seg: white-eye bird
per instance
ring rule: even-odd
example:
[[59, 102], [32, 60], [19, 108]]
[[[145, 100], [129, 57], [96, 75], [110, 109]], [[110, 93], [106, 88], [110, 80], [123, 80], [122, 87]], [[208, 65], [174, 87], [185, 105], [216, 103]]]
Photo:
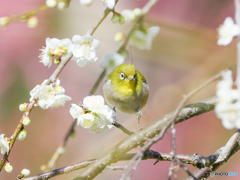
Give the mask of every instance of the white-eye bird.
[[148, 99], [149, 93], [149, 87], [147, 84], [145, 77], [137, 70], [136, 69], [134, 65], [130, 64], [122, 64], [115, 68], [115, 70], [109, 75], [108, 76], [103, 87], [103, 90], [105, 98], [109, 105], [110, 105], [114, 108], [116, 108], [122, 112], [127, 113], [132, 113], [130, 114], [136, 113], [138, 118], [138, 125], [142, 114], [140, 110], [143, 108], [146, 103]]

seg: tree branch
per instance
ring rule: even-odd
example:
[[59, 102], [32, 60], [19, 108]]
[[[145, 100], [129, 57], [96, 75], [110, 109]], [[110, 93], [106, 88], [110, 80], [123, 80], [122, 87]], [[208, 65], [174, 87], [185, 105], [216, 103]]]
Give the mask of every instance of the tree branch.
[[[111, 149], [98, 158], [96, 162], [93, 163], [89, 166], [76, 177], [75, 180], [86, 179], [92, 179], [105, 169], [107, 165], [111, 165], [112, 163], [117, 161], [119, 159], [125, 154], [132, 149], [145, 142], [147, 137], [148, 138], [152, 138], [161, 132], [162, 128], [169, 122], [169, 120], [172, 116], [173, 112], [172, 112], [157, 120], [145, 127], [139, 131], [126, 138], [122, 141], [120, 142]], [[179, 113], [176, 119], [176, 124], [186, 120], [190, 118], [207, 112], [213, 110], [214, 106], [217, 101], [217, 97], [211, 97], [211, 98], [191, 104], [184, 107]]]
[[[28, 102], [27, 110], [24, 112], [22, 117], [19, 123], [12, 136], [11, 136], [9, 152], [5, 154], [3, 158], [0, 163], [0, 171], [1, 171], [10, 154], [11, 150], [12, 149], [15, 142], [20, 132], [23, 128], [23, 126], [22, 121], [24, 117], [28, 117], [35, 104], [37, 100], [37, 97], [35, 97], [29, 104]], [[63, 69], [66, 64], [68, 63], [72, 56], [72, 55], [70, 52], [67, 56], [63, 57], [61, 63], [59, 65], [50, 77], [48, 81], [48, 82], [44, 83], [47, 85], [51, 83], [51, 82], [55, 82], [55, 81], [59, 74]]]

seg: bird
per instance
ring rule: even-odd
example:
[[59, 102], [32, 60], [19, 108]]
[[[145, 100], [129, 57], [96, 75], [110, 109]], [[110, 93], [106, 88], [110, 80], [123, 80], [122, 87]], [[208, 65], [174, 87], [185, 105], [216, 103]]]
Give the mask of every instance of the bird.
[[149, 95], [149, 87], [145, 78], [136, 68], [134, 65], [130, 64], [121, 64], [114, 69], [112, 73], [108, 75], [103, 86], [103, 92], [106, 100], [109, 105], [113, 107], [114, 111], [116, 109], [115, 108], [124, 113], [127, 113], [132, 114], [136, 113], [137, 117], [137, 125], [139, 125], [140, 119], [142, 115], [142, 113], [140, 110], [144, 107], [147, 102]]

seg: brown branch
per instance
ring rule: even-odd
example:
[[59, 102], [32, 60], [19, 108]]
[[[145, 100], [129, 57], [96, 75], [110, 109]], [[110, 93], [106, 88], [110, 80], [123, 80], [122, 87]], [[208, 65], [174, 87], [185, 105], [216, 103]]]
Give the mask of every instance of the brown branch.
[[[24, 178], [21, 179], [23, 180], [39, 180], [48, 179], [57, 176], [57, 175], [66, 174], [75, 170], [83, 169], [84, 168], [96, 161], [96, 159], [91, 159], [93, 160], [88, 160], [82, 161], [76, 164], [61, 168], [48, 172], [40, 174], [35, 176]], [[142, 160], [155, 159], [161, 161], [171, 161], [172, 159], [172, 155], [165, 153], [159, 153], [151, 150], [144, 154]], [[184, 163], [193, 164], [197, 161], [203, 157], [199, 155], [184, 155], [178, 154], [180, 155], [176, 155], [176, 156], [180, 161]], [[122, 156], [118, 161], [127, 161], [132, 159], [136, 154], [137, 153], [130, 153]]]
[[[3, 158], [0, 163], [0, 171], [1, 171], [10, 154], [11, 150], [12, 149], [15, 142], [20, 132], [23, 128], [23, 126], [22, 121], [24, 117], [28, 117], [36, 102], [37, 98], [35, 97], [29, 104], [28, 102], [27, 110], [24, 112], [22, 117], [19, 123], [12, 136], [11, 136], [9, 152], [5, 154]], [[48, 82], [44, 83], [46, 84], [50, 84], [50, 82], [54, 82], [59, 74], [63, 69], [64, 67], [68, 62], [71, 59], [72, 55], [71, 53], [66, 56], [62, 58], [62, 60], [60, 64], [53, 73], [50, 77]]]
[[[212, 156], [215, 156], [216, 160], [218, 157], [223, 160], [221, 161], [218, 160], [214, 161], [214, 159], [209, 161], [208, 166], [194, 172], [194, 176], [198, 178], [206, 178], [211, 174], [209, 173], [216, 170], [221, 166], [232, 156], [240, 149], [240, 129], [238, 129], [229, 140], [226, 145], [216, 151]], [[225, 159], [222, 159], [222, 154], [224, 154]], [[192, 180], [191, 176], [190, 178], [189, 176], [188, 180]], [[206, 161], [201, 161], [204, 162]], [[213, 160], [213, 164], [212, 162]], [[230, 147], [232, 148], [229, 148]]]
[[[146, 138], [152, 138], [161, 132], [162, 129], [167, 123], [171, 117], [173, 113], [174, 112], [172, 112], [157, 120], [133, 134], [126, 138], [111, 149], [98, 158], [96, 162], [93, 163], [89, 166], [75, 178], [75, 180], [80, 179], [92, 179], [105, 169], [106, 166], [111, 164], [119, 159], [125, 154], [132, 149], [137, 147], [139, 144], [143, 144], [146, 140]], [[211, 98], [185, 106], [179, 113], [178, 117], [176, 119], [176, 124], [186, 120], [190, 118], [207, 112], [213, 110], [214, 106], [217, 101], [217, 97], [211, 97]]]

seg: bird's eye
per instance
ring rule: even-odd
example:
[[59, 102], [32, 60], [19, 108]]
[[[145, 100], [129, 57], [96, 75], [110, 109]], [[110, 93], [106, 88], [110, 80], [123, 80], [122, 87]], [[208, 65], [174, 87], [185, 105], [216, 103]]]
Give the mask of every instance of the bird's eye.
[[121, 73], [120, 75], [120, 79], [123, 80], [125, 79], [125, 77], [124, 73]]

